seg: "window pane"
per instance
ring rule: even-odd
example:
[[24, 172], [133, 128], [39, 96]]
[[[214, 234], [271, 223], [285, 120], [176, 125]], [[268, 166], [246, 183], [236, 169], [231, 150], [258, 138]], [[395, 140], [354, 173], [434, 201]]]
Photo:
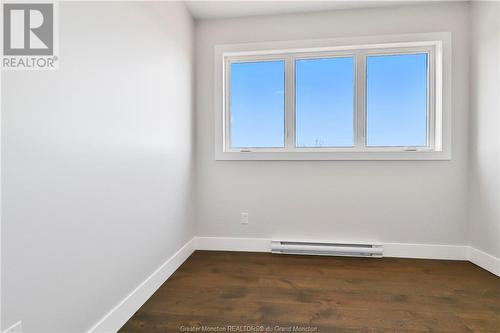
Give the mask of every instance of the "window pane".
[[427, 142], [427, 53], [415, 54], [372, 56], [367, 56], [367, 146], [426, 146]]
[[230, 93], [231, 99], [230, 103], [231, 113], [231, 144], [233, 148], [267, 148], [284, 147], [284, 61], [262, 61], [258, 62], [235, 63], [231, 64], [231, 89]]
[[353, 146], [354, 128], [354, 57], [344, 57], [340, 58], [296, 60], [296, 147], [330, 147]]

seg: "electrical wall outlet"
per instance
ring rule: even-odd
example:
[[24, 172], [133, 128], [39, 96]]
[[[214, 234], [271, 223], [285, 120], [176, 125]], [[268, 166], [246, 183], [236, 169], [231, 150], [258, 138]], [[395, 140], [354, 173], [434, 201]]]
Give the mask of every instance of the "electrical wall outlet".
[[1, 333], [22, 333], [22, 323], [23, 322], [19, 321], [8, 328]]
[[240, 223], [243, 224], [248, 224], [249, 220], [249, 214], [246, 212], [242, 212], [241, 214]]

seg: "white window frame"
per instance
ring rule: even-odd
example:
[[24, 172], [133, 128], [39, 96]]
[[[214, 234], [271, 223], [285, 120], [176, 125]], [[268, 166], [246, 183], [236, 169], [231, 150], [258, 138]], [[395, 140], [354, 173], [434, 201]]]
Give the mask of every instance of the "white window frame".
[[[451, 33], [430, 33], [424, 34], [400, 35], [305, 41], [259, 43], [215, 46], [215, 160], [451, 160], [451, 117], [450, 113], [451, 59]], [[374, 147], [366, 146], [366, 60], [369, 55], [428, 53], [428, 106], [427, 145], [423, 147]], [[295, 61], [301, 59], [344, 57], [354, 56], [355, 93], [354, 108], [354, 147], [295, 147], [295, 74]], [[235, 149], [230, 146], [230, 112], [229, 108], [230, 92], [230, 63], [283, 60], [285, 67], [285, 106], [284, 115], [285, 121], [284, 148], [253, 148]]]

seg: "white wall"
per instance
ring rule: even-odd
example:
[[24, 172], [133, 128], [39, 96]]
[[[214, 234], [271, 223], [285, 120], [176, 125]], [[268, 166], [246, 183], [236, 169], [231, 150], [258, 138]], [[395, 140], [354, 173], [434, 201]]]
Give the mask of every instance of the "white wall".
[[60, 7], [60, 70], [47, 72], [4, 72], [2, 77], [3, 233], [2, 321], [4, 329], [21, 318], [25, 332], [82, 332], [88, 329], [193, 236], [192, 213], [193, 154], [192, 71], [193, 21], [181, 3], [122, 2], [61, 2]]
[[[442, 244], [467, 244], [467, 173], [468, 117], [469, 15], [467, 2], [444, 4], [341, 11], [309, 14], [201, 21], [196, 23], [197, 78], [196, 83], [197, 123], [197, 199], [199, 204], [197, 214], [197, 235], [202, 236], [285, 238], [338, 240], [373, 240], [387, 242]], [[369, 35], [414, 33], [452, 31], [453, 54], [452, 111], [452, 161], [446, 161], [214, 161], [214, 45], [236, 43], [360, 36]], [[239, 224], [239, 212], [249, 212], [250, 222], [247, 226]]]
[[[25, 332], [82, 332], [89, 328], [163, 262], [193, 236], [193, 203], [197, 201], [197, 236], [327, 239], [439, 244], [466, 244], [470, 238], [472, 245], [498, 257], [500, 253], [500, 210], [498, 203], [500, 188], [499, 101], [500, 51], [500, 4], [454, 3], [206, 21], [196, 22], [196, 147], [196, 197], [192, 194], [194, 173], [192, 90], [193, 22], [181, 3], [93, 2], [87, 3], [60, 3], [61, 60], [58, 72], [2, 72], [2, 180], [3, 186], [2, 275], [2, 329], [22, 318]], [[429, 32], [449, 31], [453, 33], [452, 132], [452, 161], [214, 161], [214, 91], [213, 54], [215, 44]], [[469, 7], [472, 11], [472, 59], [469, 59]], [[250, 224], [239, 225], [239, 212], [250, 212]], [[469, 104], [469, 63], [471, 74], [471, 99]]]
[[469, 230], [471, 245], [496, 257], [500, 257], [500, 135], [500, 120], [499, 116], [500, 102], [500, 4], [495, 2], [473, 2], [471, 14], [472, 30], [471, 87], [471, 116], [470, 195], [471, 206], [469, 220], [470, 226]]

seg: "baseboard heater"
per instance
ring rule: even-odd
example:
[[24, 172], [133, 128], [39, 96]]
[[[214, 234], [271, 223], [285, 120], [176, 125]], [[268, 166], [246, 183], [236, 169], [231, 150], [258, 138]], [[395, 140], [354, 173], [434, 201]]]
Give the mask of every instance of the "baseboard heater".
[[338, 256], [368, 257], [379, 258], [383, 257], [383, 246], [378, 244], [360, 244], [338, 243], [312, 242], [282, 241], [271, 241], [271, 252], [277, 254], [290, 254], [313, 255]]

